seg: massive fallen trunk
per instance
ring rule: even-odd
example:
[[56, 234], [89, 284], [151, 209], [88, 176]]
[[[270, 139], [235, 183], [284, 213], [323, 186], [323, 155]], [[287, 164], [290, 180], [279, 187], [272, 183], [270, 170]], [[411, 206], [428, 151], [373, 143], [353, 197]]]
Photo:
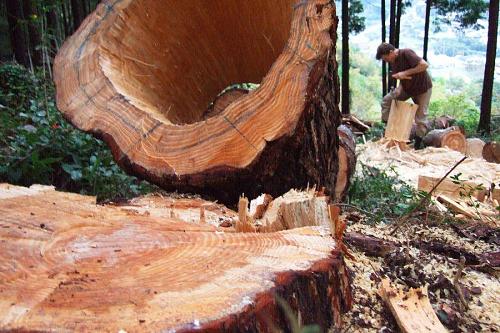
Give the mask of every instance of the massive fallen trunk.
[[325, 332], [332, 324], [340, 325], [340, 314], [349, 308], [351, 301], [349, 280], [342, 256], [334, 239], [322, 227], [307, 227], [272, 233], [235, 233], [233, 228], [217, 228], [218, 216], [232, 219], [235, 214], [222, 206], [197, 199], [176, 199], [153, 197], [133, 201], [125, 206], [95, 205], [95, 198], [75, 194], [58, 192], [46, 187], [29, 189], [0, 184], [0, 311], [0, 331], [34, 331], [145, 332], [204, 330], [214, 332], [272, 332], [274, 327], [290, 331], [291, 325], [283, 308], [274, 296], [280, 296], [289, 305], [301, 324], [319, 324]]
[[[166, 188], [210, 194], [224, 201], [235, 202], [242, 192], [252, 197], [264, 192], [277, 196], [292, 187], [305, 187], [307, 183], [325, 188], [333, 196], [338, 165], [338, 143], [337, 128], [339, 124], [337, 64], [335, 60], [336, 20], [334, 2], [322, 0], [268, 0], [174, 1], [140, 0], [105, 0], [83, 23], [75, 35], [66, 41], [55, 60], [55, 78], [58, 107], [75, 126], [104, 139], [110, 146], [119, 165], [127, 171]], [[223, 105], [223, 111], [206, 108], [224, 88], [239, 82], [260, 82], [260, 87]]]

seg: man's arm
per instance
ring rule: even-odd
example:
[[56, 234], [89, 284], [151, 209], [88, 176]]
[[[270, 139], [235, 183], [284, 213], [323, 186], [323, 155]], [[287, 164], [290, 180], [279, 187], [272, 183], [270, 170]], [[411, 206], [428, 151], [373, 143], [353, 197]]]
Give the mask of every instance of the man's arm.
[[419, 63], [414, 67], [401, 72], [397, 73], [393, 75], [393, 78], [401, 80], [407, 79], [411, 79], [411, 75], [418, 74], [416, 73], [424, 72], [429, 66], [427, 62], [425, 60], [421, 59]]

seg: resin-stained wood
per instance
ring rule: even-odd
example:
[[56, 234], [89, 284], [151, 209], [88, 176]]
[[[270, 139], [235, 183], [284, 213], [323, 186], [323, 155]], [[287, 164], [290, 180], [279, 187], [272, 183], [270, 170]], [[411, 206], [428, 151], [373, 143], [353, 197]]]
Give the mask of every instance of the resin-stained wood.
[[[263, 192], [277, 197], [292, 188], [304, 188], [308, 183], [323, 187], [333, 196], [338, 165], [337, 149], [338, 144], [337, 127], [341, 124], [338, 108], [338, 82], [335, 46], [337, 21], [334, 2], [323, 0], [224, 0], [212, 1], [104, 0], [65, 43], [56, 57], [54, 68], [58, 107], [67, 119], [77, 127], [105, 140], [111, 148], [118, 164], [128, 172], [168, 189], [210, 194], [221, 201], [235, 203], [242, 192], [253, 198]], [[229, 100], [217, 97], [227, 86], [243, 82], [261, 83], [258, 89]]]
[[[235, 233], [233, 228], [221, 228], [210, 222], [209, 212], [222, 216], [234, 216], [234, 212], [198, 199], [191, 205], [184, 199], [141, 198], [123, 206], [95, 204], [95, 198], [76, 194], [57, 192], [49, 188], [27, 189], [0, 183], [0, 240], [2, 248], [0, 255], [0, 331], [36, 331], [139, 332], [186, 331], [239, 332], [243, 331], [270, 332], [272, 327], [287, 329], [289, 322], [274, 295], [282, 297], [300, 317], [303, 324], [319, 324], [325, 332], [331, 325], [340, 325], [340, 313], [348, 309], [351, 303], [349, 280], [342, 257], [328, 231], [320, 227], [307, 227], [272, 233]], [[186, 211], [205, 205], [207, 223], [194, 220]], [[178, 213], [176, 217], [168, 217], [173, 208]]]

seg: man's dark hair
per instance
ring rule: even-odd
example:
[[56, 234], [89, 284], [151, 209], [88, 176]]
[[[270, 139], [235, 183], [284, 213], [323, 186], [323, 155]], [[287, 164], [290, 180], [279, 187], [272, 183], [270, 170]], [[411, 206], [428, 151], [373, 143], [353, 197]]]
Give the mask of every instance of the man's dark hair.
[[392, 45], [388, 43], [382, 43], [377, 47], [376, 59], [379, 60], [381, 59], [383, 55], [386, 55], [390, 53], [390, 51], [396, 50], [394, 49], [396, 48]]

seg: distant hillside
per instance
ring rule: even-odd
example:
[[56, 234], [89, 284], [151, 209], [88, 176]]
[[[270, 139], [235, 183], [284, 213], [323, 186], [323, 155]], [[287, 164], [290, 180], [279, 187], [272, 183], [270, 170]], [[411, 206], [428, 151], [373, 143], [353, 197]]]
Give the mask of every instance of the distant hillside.
[[[487, 37], [487, 21], [483, 19], [480, 23], [485, 27], [479, 30], [468, 29], [461, 32], [449, 26], [441, 25], [441, 31], [435, 32], [437, 26], [431, 21], [428, 59], [431, 66], [431, 73], [433, 77], [454, 78], [462, 78], [467, 81], [482, 80], [484, 68]], [[403, 48], [407, 47], [415, 50], [417, 54], [422, 55], [425, 17], [425, 1], [414, 1], [412, 7], [408, 8], [402, 18], [401, 24], [400, 47]], [[351, 44], [358, 47], [362, 53], [374, 58], [376, 48], [381, 40], [380, 2], [375, 0], [364, 0], [364, 14], [366, 18], [366, 30], [359, 34], [350, 37]], [[500, 75], [500, 46], [497, 51], [496, 75]], [[389, 15], [387, 11], [387, 36], [389, 25]], [[431, 19], [435, 16], [434, 10], [431, 14]]]

